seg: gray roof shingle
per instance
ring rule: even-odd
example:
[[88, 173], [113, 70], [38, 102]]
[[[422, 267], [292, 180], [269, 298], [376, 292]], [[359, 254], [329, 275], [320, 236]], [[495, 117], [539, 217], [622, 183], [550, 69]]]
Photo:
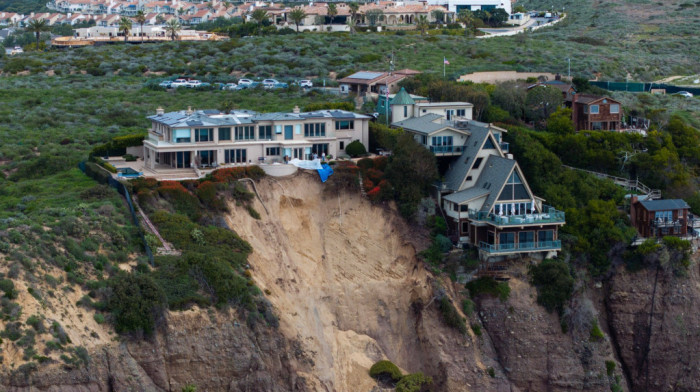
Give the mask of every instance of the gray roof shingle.
[[263, 121], [298, 120], [317, 118], [348, 119], [368, 119], [369, 117], [364, 115], [342, 110], [323, 110], [312, 112], [297, 113], [289, 112], [260, 113], [248, 110], [235, 110], [230, 113], [222, 113], [216, 110], [206, 109], [208, 110], [197, 110], [188, 115], [186, 111], [171, 112], [158, 115], [149, 116], [148, 119], [161, 123], [174, 128], [183, 127], [200, 126], [204, 127], [209, 126], [232, 126], [246, 124], [252, 124], [256, 122]]
[[462, 191], [453, 193], [448, 195], [443, 198], [446, 200], [455, 203], [460, 204], [464, 202], [469, 201], [481, 197], [490, 193], [490, 191], [485, 189], [481, 188], [475, 186]]
[[648, 211], [664, 211], [691, 208], [684, 200], [680, 199], [663, 199], [661, 200], [650, 200], [640, 201], [643, 207]]
[[444, 117], [437, 114], [429, 113], [420, 117], [414, 117], [401, 121], [390, 124], [395, 127], [400, 127], [412, 131], [424, 134], [429, 134], [448, 127], [448, 125], [432, 122], [438, 119], [442, 119]]
[[467, 139], [464, 145], [464, 150], [461, 156], [452, 163], [445, 175], [445, 183], [448, 189], [457, 191], [467, 175], [489, 132], [488, 128], [471, 124], [468, 130], [471, 134]]
[[482, 211], [489, 211], [493, 206], [499, 195], [501, 189], [506, 182], [516, 164], [515, 160], [500, 157], [491, 154], [487, 160], [475, 187], [484, 188], [491, 191], [488, 196], [482, 207]]

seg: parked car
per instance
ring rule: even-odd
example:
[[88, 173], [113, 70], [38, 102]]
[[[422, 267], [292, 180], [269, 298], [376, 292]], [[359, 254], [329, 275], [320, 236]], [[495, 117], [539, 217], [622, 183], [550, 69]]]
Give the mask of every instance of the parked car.
[[172, 88], [176, 88], [180, 87], [187, 86], [188, 82], [188, 80], [186, 79], [177, 79], [171, 83], [170, 87]]
[[232, 91], [237, 89], [237, 84], [235, 83], [228, 83], [224, 85], [223, 85], [221, 89], [224, 90]]
[[299, 82], [299, 86], [303, 88], [309, 88], [313, 87], [313, 84], [311, 80], [300, 80]]
[[274, 86], [280, 82], [275, 79], [264, 79], [262, 82], [264, 88], [268, 89], [270, 88], [274, 88]]
[[173, 81], [167, 80], [162, 82], [158, 84], [160, 85], [158, 86], [166, 88], [171, 88], [173, 83]]
[[200, 87], [202, 84], [202, 82], [198, 80], [189, 80], [184, 86], [189, 88], [193, 88]]
[[693, 96], [693, 94], [687, 91], [680, 91], [675, 94], [676, 95], [682, 96], [688, 98], [692, 98]]
[[240, 79], [238, 82], [238, 86], [248, 86], [253, 84], [254, 83], [252, 80], [248, 79]]

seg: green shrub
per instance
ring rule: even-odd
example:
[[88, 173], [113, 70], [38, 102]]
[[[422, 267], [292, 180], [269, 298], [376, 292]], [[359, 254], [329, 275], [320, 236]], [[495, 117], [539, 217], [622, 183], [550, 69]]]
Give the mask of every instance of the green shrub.
[[471, 328], [473, 332], [476, 336], [481, 336], [482, 334], [481, 327], [479, 324], [473, 323], [475, 324], [471, 324]]
[[166, 301], [163, 291], [149, 276], [142, 274], [120, 273], [109, 281], [108, 286], [111, 290], [111, 294], [108, 299], [107, 308], [113, 315], [115, 329], [118, 333], [135, 332], [142, 332], [148, 335], [152, 333], [156, 325], [156, 321], [161, 315]]
[[105, 317], [100, 313], [95, 313], [94, 316], [94, 320], [99, 324], [103, 324], [105, 321]]
[[453, 244], [451, 240], [445, 236], [441, 234], [439, 234], [434, 237], [434, 242], [440, 251], [444, 253], [449, 251], [453, 248]]
[[590, 340], [596, 342], [601, 340], [604, 338], [604, 334], [602, 330], [600, 328], [598, 324], [597, 320], [595, 320], [591, 328], [590, 333]]
[[606, 368], [606, 372], [608, 376], [613, 376], [616, 365], [615, 361], [611, 360], [606, 360], [605, 363]]
[[260, 220], [261, 218], [260, 214], [251, 206], [250, 205], [246, 207], [246, 208], [248, 212], [251, 217], [257, 220]]
[[494, 279], [489, 277], [483, 277], [469, 282], [464, 286], [469, 290], [471, 298], [475, 298], [483, 294], [497, 297], [502, 301], [506, 301], [510, 294], [510, 288], [507, 282], [498, 282]]
[[35, 330], [38, 332], [43, 332], [44, 328], [44, 325], [42, 320], [39, 316], [35, 315], [32, 315], [27, 319], [25, 323], [30, 326]]
[[374, 160], [370, 158], [363, 158], [357, 161], [357, 166], [362, 170], [360, 171], [364, 172], [369, 169], [374, 167]]
[[413, 373], [402, 377], [396, 385], [396, 392], [420, 392], [424, 386], [432, 384], [432, 378], [424, 375], [421, 371], [417, 373]]
[[574, 280], [569, 271], [569, 266], [565, 262], [553, 259], [543, 260], [539, 265], [531, 266], [529, 271], [531, 282], [537, 289], [538, 295], [537, 302], [550, 312], [555, 311], [561, 313], [566, 303], [570, 298], [573, 292]]
[[363, 155], [365, 155], [367, 152], [365, 147], [359, 140], [355, 140], [347, 145], [345, 150], [347, 154], [351, 156], [352, 157], [357, 157]]
[[378, 379], [382, 379], [391, 380], [395, 382], [402, 378], [402, 374], [398, 367], [389, 360], [382, 360], [375, 363], [370, 369], [369, 373], [372, 378]]
[[0, 291], [3, 291], [5, 299], [6, 298], [10, 299], [14, 299], [18, 296], [17, 295], [13, 281], [8, 279], [0, 279]]
[[469, 299], [464, 299], [462, 302], [462, 309], [463, 311], [468, 317], [472, 315], [474, 310], [474, 302]]
[[428, 228], [431, 230], [431, 235], [446, 235], [447, 231], [447, 226], [446, 222], [444, 218], [436, 215], [431, 215], [433, 216], [429, 216], [426, 223]]
[[354, 102], [347, 101], [345, 102], [324, 102], [309, 104], [303, 107], [303, 111], [308, 112], [321, 110], [334, 109], [350, 111], [355, 111], [355, 106]]
[[495, 378], [495, 371], [493, 367], [489, 367], [487, 370], [487, 374], [488, 373], [490, 377]]
[[447, 296], [443, 296], [439, 302], [439, 308], [442, 318], [446, 325], [458, 330], [461, 334], [466, 334], [467, 330], [466, 325], [464, 320], [458, 312], [450, 300]]

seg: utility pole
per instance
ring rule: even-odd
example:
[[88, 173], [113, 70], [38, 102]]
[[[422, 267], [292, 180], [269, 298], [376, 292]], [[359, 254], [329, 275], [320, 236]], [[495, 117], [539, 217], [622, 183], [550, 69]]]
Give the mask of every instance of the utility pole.
[[571, 59], [569, 58], [565, 59], [568, 61], [568, 77], [570, 81], [571, 79]]

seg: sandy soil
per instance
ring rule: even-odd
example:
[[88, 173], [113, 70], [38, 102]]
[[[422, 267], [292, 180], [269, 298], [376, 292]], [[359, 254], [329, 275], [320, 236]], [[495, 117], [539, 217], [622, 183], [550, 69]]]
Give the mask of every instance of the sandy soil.
[[491, 72], [480, 72], [463, 75], [459, 77], [458, 81], [471, 81], [477, 83], [481, 83], [483, 82], [490, 83], [510, 81], [522, 79], [523, 80], [529, 77], [534, 77], [545, 76], [549, 80], [555, 80], [555, 74], [549, 73], [518, 72], [514, 71], [493, 71]]
[[396, 216], [370, 204], [358, 195], [324, 198], [318, 177], [306, 172], [284, 180], [264, 179], [257, 186], [270, 214], [256, 201], [255, 207], [263, 215], [261, 220], [253, 220], [243, 208], [230, 204], [232, 212], [227, 218], [230, 225], [253, 246], [254, 252], [249, 259], [256, 284], [263, 290], [268, 289], [271, 293], [268, 297], [280, 314], [282, 331], [288, 336], [299, 340], [314, 362], [313, 374], [308, 375], [314, 385], [310, 390], [343, 391], [371, 390], [376, 384], [368, 375], [368, 368], [379, 359], [389, 358], [408, 371], [421, 371], [413, 354], [417, 351], [412, 341], [403, 341], [414, 336], [411, 318], [408, 313], [412, 299], [431, 295], [426, 271], [416, 263], [414, 249], [397, 230]]

